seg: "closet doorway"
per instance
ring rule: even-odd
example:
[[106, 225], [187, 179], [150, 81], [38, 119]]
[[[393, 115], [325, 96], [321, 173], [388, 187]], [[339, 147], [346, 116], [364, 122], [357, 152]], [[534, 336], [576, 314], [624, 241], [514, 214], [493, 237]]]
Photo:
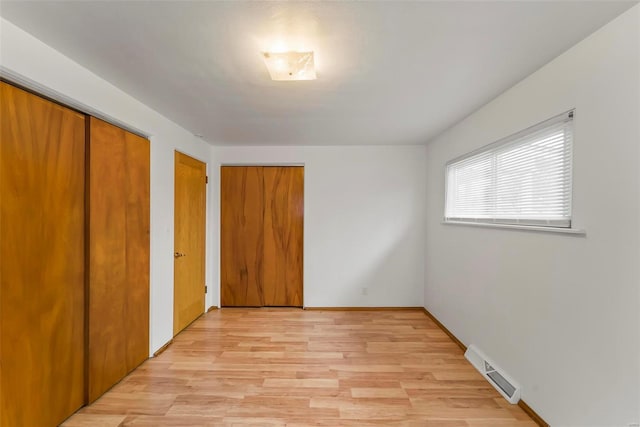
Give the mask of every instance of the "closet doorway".
[[303, 307], [303, 228], [304, 206], [304, 166], [222, 166], [221, 174], [221, 305], [229, 307], [266, 307], [270, 306]]

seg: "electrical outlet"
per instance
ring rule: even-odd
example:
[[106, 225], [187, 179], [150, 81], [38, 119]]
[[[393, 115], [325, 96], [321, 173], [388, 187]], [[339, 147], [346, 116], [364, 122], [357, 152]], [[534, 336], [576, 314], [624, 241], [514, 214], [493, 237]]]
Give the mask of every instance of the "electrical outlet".
[[368, 295], [368, 289], [367, 287], [363, 287], [361, 291], [364, 296]]

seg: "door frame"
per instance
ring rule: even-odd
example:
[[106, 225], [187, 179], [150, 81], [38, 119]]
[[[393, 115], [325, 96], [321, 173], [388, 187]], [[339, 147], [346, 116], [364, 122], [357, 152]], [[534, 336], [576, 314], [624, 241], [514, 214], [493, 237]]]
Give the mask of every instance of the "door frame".
[[305, 255], [306, 251], [306, 220], [307, 212], [306, 197], [307, 191], [306, 168], [306, 162], [231, 162], [219, 162], [217, 165], [217, 188], [218, 192], [216, 200], [218, 204], [217, 209], [217, 281], [218, 286], [217, 301], [217, 308], [221, 308], [221, 293], [222, 289], [221, 264], [222, 245], [221, 232], [221, 223], [222, 219], [221, 212], [222, 208], [221, 187], [221, 173], [222, 167], [230, 166], [263, 167], [303, 167], [303, 199], [305, 203], [303, 211], [303, 225], [302, 234], [303, 242], [302, 267], [303, 271], [302, 284], [302, 309], [306, 309], [305, 301], [306, 289], [306, 259]]

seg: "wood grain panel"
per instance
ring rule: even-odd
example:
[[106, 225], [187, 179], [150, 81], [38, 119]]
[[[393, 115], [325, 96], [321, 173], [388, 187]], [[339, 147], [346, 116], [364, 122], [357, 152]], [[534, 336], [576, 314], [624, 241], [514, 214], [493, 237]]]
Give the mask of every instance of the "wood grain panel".
[[89, 232], [88, 255], [89, 276], [88, 351], [88, 401], [92, 402], [148, 357], [149, 325], [149, 141], [91, 116], [89, 132], [90, 141], [89, 156]]
[[221, 172], [221, 306], [262, 306], [264, 302], [261, 283], [262, 277], [264, 217], [263, 167], [244, 167], [222, 166]]
[[127, 295], [124, 316], [126, 320], [125, 336], [126, 350], [125, 356], [127, 372], [130, 372], [148, 358], [149, 352], [149, 341], [150, 297], [149, 284], [150, 260], [150, 142], [146, 139], [125, 131], [126, 183], [126, 287]]
[[89, 175], [89, 288], [88, 337], [89, 341], [88, 370], [88, 401], [92, 402], [127, 374], [126, 356], [127, 342], [125, 333], [127, 304], [127, 249], [126, 232], [127, 218], [126, 214], [127, 200], [124, 190], [127, 184], [126, 163], [126, 148], [124, 131], [104, 121], [90, 117]]
[[84, 163], [85, 117], [80, 114], [4, 83], [0, 81], [0, 236], [0, 414], [0, 426], [56, 426], [84, 403]]
[[263, 278], [262, 282], [264, 299], [263, 306], [293, 306], [301, 307], [303, 302], [303, 245], [304, 187], [303, 181], [304, 173], [304, 167], [264, 167], [264, 197], [265, 201], [264, 218], [264, 247]]
[[175, 336], [205, 311], [205, 243], [206, 221], [206, 164], [179, 152], [175, 152], [174, 228], [174, 251], [181, 255], [174, 258], [174, 324], [173, 331]]

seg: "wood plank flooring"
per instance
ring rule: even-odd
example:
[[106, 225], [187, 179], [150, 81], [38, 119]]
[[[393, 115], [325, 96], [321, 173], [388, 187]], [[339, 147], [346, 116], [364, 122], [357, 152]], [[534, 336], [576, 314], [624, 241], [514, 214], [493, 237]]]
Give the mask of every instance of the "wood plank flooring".
[[516, 405], [510, 405], [468, 364], [458, 346], [421, 311], [305, 311], [297, 309], [223, 309], [207, 313], [175, 338], [173, 344], [158, 357], [147, 361], [92, 405], [81, 410], [63, 424], [67, 427], [154, 426], [369, 426], [486, 427], [536, 427], [535, 423]]

